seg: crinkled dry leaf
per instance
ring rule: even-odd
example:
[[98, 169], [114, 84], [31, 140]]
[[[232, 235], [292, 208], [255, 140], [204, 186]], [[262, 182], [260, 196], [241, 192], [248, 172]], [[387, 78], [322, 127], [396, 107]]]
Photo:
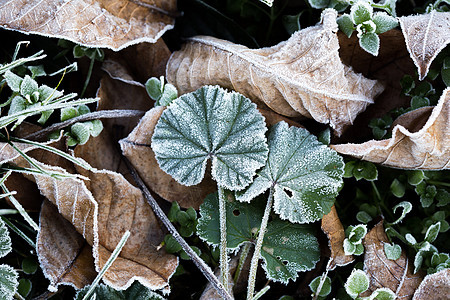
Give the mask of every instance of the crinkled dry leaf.
[[168, 30], [173, 28], [176, 5], [176, 0], [143, 0], [139, 1], [125, 0], [95, 0], [39, 1], [35, 0], [31, 1], [10, 0], [0, 2], [0, 26], [9, 29], [52, 37], [68, 39], [76, 43], [92, 47], [110, 48], [117, 51], [133, 44], [144, 42], [154, 43]]
[[424, 118], [421, 110], [419, 114], [413, 111], [401, 117], [402, 124], [397, 124], [394, 128], [392, 134], [392, 138], [379, 141], [372, 140], [361, 144], [344, 144], [331, 146], [339, 153], [353, 156], [365, 160], [395, 168], [410, 169], [422, 169], [435, 170], [448, 169], [450, 166], [450, 145], [448, 142], [450, 139], [450, 88], [447, 88], [443, 93], [436, 107], [434, 107], [428, 119], [423, 127], [419, 130], [415, 132], [406, 126], [410, 125], [414, 129], [415, 123]]
[[163, 198], [169, 201], [176, 201], [181, 207], [193, 207], [197, 210], [206, 196], [217, 189], [216, 183], [212, 179], [207, 171], [205, 177], [200, 184], [193, 186], [184, 186], [175, 181], [172, 177], [160, 169], [150, 144], [154, 129], [165, 107], [160, 106], [154, 108], [147, 112], [138, 125], [127, 138], [121, 140], [120, 143], [123, 153], [131, 162], [142, 177], [144, 181], [149, 187]]
[[338, 51], [339, 47], [337, 35], [336, 12], [332, 10], [325, 10], [322, 23], [297, 32], [287, 41], [269, 48], [252, 49], [226, 41], [204, 36], [190, 38], [180, 51], [174, 52], [168, 63], [166, 74], [168, 81], [176, 85], [180, 93], [191, 92], [206, 84], [216, 84], [240, 92], [254, 101], [261, 101], [278, 113], [287, 116], [296, 116], [300, 114], [322, 123], [329, 123], [340, 136], [345, 125], [351, 124], [357, 115], [373, 102], [373, 98], [383, 90], [381, 84], [355, 73], [341, 62]]
[[[166, 287], [169, 279], [178, 265], [177, 258], [165, 253], [164, 249], [156, 250], [163, 239], [164, 235], [156, 218], [143, 196], [140, 190], [132, 186], [122, 175], [110, 171], [93, 169], [89, 171], [80, 169], [79, 171], [90, 180], [84, 181], [78, 179], [68, 178], [58, 180], [44, 175], [33, 174], [32, 176], [42, 194], [57, 206], [59, 212], [65, 219], [70, 221], [75, 228], [93, 248], [92, 252], [95, 260], [95, 267], [98, 272], [102, 268], [126, 230], [130, 231], [131, 235], [119, 256], [102, 279], [116, 289], [125, 289], [137, 280], [151, 289], [160, 289]], [[51, 166], [38, 162], [40, 167], [49, 171], [65, 172], [63, 168]], [[29, 167], [28, 163], [22, 158], [16, 158], [13, 163], [21, 167]]]
[[97, 274], [95, 270], [94, 261], [92, 254], [92, 249], [80, 233], [76, 231], [72, 224], [68, 221], [60, 214], [55, 206], [46, 200], [42, 207], [40, 215], [40, 229], [37, 240], [37, 253], [40, 264], [45, 276], [50, 280], [50, 289], [56, 289], [58, 285], [63, 284], [74, 286], [75, 288], [80, 289], [86, 285], [91, 284]]
[[340, 220], [336, 210], [335, 206], [333, 205], [330, 212], [322, 218], [321, 223], [321, 227], [323, 231], [327, 236], [329, 241], [329, 247], [331, 251], [331, 262], [328, 269], [333, 270], [337, 266], [343, 266], [348, 264], [354, 261], [354, 257], [351, 255], [346, 255], [344, 251], [343, 244], [345, 237], [345, 233], [344, 228]]
[[407, 47], [412, 59], [417, 67], [419, 72], [419, 78], [420, 80], [424, 79], [428, 72], [430, 65], [442, 49], [444, 49], [450, 42], [450, 12], [438, 12], [434, 10], [431, 13], [411, 16], [407, 16], [399, 18], [400, 23], [405, 39]]
[[375, 289], [385, 287], [391, 289], [396, 295], [398, 299], [411, 299], [416, 289], [422, 280], [423, 276], [421, 272], [413, 274], [412, 264], [408, 259], [404, 250], [401, 256], [398, 260], [390, 260], [386, 257], [384, 249], [384, 243], [390, 243], [384, 231], [383, 221], [380, 221], [377, 225], [368, 232], [363, 241], [365, 249], [364, 262], [364, 270], [369, 277], [370, 281], [369, 289], [360, 296], [369, 296]]
[[413, 300], [426, 300], [431, 299], [431, 294], [433, 300], [448, 300], [450, 296], [450, 269], [444, 269], [439, 272], [426, 276], [414, 294]]

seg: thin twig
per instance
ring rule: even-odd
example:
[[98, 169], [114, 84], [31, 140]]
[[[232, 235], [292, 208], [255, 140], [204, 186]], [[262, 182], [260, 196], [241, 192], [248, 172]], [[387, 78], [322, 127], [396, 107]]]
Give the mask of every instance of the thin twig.
[[76, 123], [79, 122], [89, 121], [98, 119], [113, 118], [117, 118], [140, 117], [146, 113], [144, 111], [136, 110], [103, 110], [85, 114], [53, 125], [41, 130], [26, 136], [25, 139], [39, 140], [47, 137], [51, 133]]
[[226, 201], [223, 188], [220, 186], [218, 186], [219, 210], [220, 232], [220, 267], [221, 273], [222, 283], [227, 291], [229, 291], [229, 264], [227, 252], [227, 238], [226, 215]]
[[220, 296], [224, 299], [231, 300], [233, 299], [218, 279], [214, 274], [210, 267], [198, 256], [181, 236], [173, 225], [169, 220], [163, 211], [157, 203], [135, 169], [131, 164], [126, 157], [122, 157], [125, 162], [139, 189], [140, 189], [150, 205], [153, 211], [157, 216], [163, 223], [175, 239], [181, 246], [186, 253], [207, 279], [217, 291]]

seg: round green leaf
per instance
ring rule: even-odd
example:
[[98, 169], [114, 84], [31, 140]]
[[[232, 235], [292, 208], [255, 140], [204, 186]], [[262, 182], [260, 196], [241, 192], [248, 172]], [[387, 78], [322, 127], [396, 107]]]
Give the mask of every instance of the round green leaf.
[[179, 244], [171, 234], [169, 234], [165, 236], [164, 241], [165, 245], [165, 249], [167, 253], [176, 253], [182, 249], [181, 245]]
[[8, 230], [4, 222], [0, 218], [0, 258], [6, 256], [12, 249], [11, 241]]
[[379, 289], [375, 290], [369, 298], [369, 300], [375, 300], [373, 299], [380, 300], [392, 300], [396, 299], [396, 296], [394, 292], [388, 288], [377, 288]]
[[163, 84], [158, 78], [155, 77], [149, 78], [145, 84], [146, 90], [151, 99], [155, 100], [155, 101], [159, 100], [162, 94], [162, 84]]
[[13, 299], [15, 293], [16, 293], [18, 285], [18, 274], [11, 266], [7, 265], [0, 265], [0, 300], [9, 300]]
[[401, 245], [394, 244], [390, 245], [392, 244], [385, 243], [384, 246], [384, 251], [387, 258], [391, 260], [396, 260], [400, 258], [402, 250], [400, 246]]
[[237, 200], [248, 202], [271, 187], [274, 187], [274, 210], [281, 218], [297, 223], [309, 223], [320, 219], [325, 214], [329, 212], [339, 189], [342, 184], [343, 169], [344, 165], [342, 158], [333, 150], [319, 142], [316, 137], [303, 128], [289, 127], [287, 123], [283, 121], [271, 127], [269, 135], [269, 156], [266, 166], [259, 172], [257, 177], [251, 185], [242, 193], [237, 194]]
[[351, 274], [348, 278], [345, 284], [345, 289], [348, 294], [353, 298], [355, 298], [361, 293], [367, 290], [369, 286], [369, 279], [365, 273], [364, 271], [360, 270], [354, 269]]
[[33, 274], [37, 271], [38, 267], [38, 264], [35, 259], [34, 259], [30, 257], [26, 257], [22, 262], [22, 270], [27, 274]]
[[91, 126], [88, 125], [90, 124], [82, 123], [75, 123], [75, 124], [71, 126], [71, 133], [76, 139], [80, 145], [81, 145], [85, 144], [88, 140], [90, 136]]
[[[331, 292], [331, 280], [327, 275], [320, 291], [318, 295], [324, 297], [330, 294]], [[311, 290], [314, 294], [317, 294], [317, 290], [319, 286], [321, 279], [322, 276], [317, 276], [309, 285], [309, 286]]]
[[61, 109], [60, 118], [60, 119], [62, 122], [76, 117], [78, 116], [78, 110], [74, 107], [68, 107]]
[[20, 295], [24, 297], [27, 297], [31, 290], [32, 286], [32, 284], [30, 280], [23, 278], [19, 280], [19, 282], [17, 290]]
[[[298, 272], [312, 269], [320, 257], [320, 252], [318, 243], [313, 233], [312, 227], [307, 225], [295, 224], [276, 218], [269, 222], [262, 246], [261, 255], [263, 259], [263, 267], [266, 272], [267, 278], [276, 281], [287, 283], [291, 279], [295, 280]], [[264, 211], [265, 201], [264, 197], [259, 197], [249, 204], [235, 201], [226, 203], [227, 247], [232, 249], [236, 249], [241, 245], [249, 242], [254, 243], [256, 239]], [[200, 207], [200, 218], [198, 219], [197, 232], [201, 239], [213, 245], [218, 245], [220, 240], [219, 222], [218, 201], [217, 193], [208, 195], [208, 196]]]
[[244, 188], [252, 181], [257, 169], [264, 165], [268, 152], [265, 135], [266, 128], [263, 116], [257, 110], [256, 105], [242, 95], [235, 92], [230, 93], [217, 86], [205, 86], [191, 93], [186, 94], [173, 101], [171, 105], [163, 112], [155, 128], [151, 146], [161, 169], [170, 175], [181, 184], [190, 186], [200, 183], [204, 176], [207, 160], [212, 158], [212, 175], [219, 185], [231, 190], [240, 190]]

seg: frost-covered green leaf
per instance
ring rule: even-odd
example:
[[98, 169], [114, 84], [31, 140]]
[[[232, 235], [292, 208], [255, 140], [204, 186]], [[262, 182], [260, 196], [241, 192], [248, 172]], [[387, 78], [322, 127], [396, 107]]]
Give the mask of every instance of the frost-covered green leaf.
[[265, 135], [266, 129], [264, 119], [256, 109], [256, 105], [239, 93], [226, 91], [218, 86], [205, 86], [191, 93], [185, 94], [175, 100], [162, 114], [155, 128], [151, 145], [161, 169], [172, 176], [175, 180], [184, 185], [194, 185], [200, 183], [204, 176], [208, 159], [212, 158], [212, 175], [219, 185], [231, 190], [240, 190], [244, 188], [252, 181], [257, 169], [264, 165], [268, 152]]
[[283, 25], [287, 32], [291, 35], [295, 32], [301, 29], [300, 20], [301, 14], [302, 16], [303, 11], [302, 10], [299, 14], [295, 15], [284, 15], [282, 19]]
[[4, 77], [6, 80], [6, 82], [10, 89], [14, 92], [19, 92], [20, 90], [20, 86], [23, 80], [21, 77], [8, 70], [8, 71], [5, 72]]
[[90, 134], [91, 129], [89, 125], [85, 123], [75, 123], [75, 124], [71, 126], [71, 133], [76, 139], [80, 145], [81, 145], [85, 144], [88, 141]]
[[312, 8], [319, 9], [326, 8], [330, 2], [330, 0], [308, 0], [308, 2], [311, 6]]
[[303, 128], [289, 127], [287, 123], [283, 121], [271, 127], [269, 135], [269, 155], [267, 163], [250, 186], [243, 192], [237, 194], [237, 200], [248, 202], [268, 189], [273, 186], [274, 190], [274, 210], [283, 219], [298, 223], [307, 223], [316, 221], [329, 212], [339, 189], [342, 184], [343, 166], [343, 160], [336, 152], [319, 142], [316, 137]]
[[[269, 222], [262, 246], [261, 255], [263, 259], [263, 267], [266, 272], [267, 277], [272, 280], [287, 283], [289, 279], [295, 279], [297, 276], [297, 272], [309, 270], [314, 267], [320, 256], [320, 251], [312, 228], [308, 225], [295, 224], [275, 218]], [[235, 201], [226, 203], [227, 247], [231, 249], [236, 249], [241, 245], [248, 242], [255, 242], [261, 222], [264, 211], [264, 197], [259, 197], [249, 204]], [[219, 230], [219, 219], [218, 198], [217, 194], [209, 194], [200, 208], [200, 218], [198, 219], [197, 232], [201, 239], [215, 245], [219, 244], [220, 235]]]
[[23, 80], [20, 86], [20, 92], [22, 96], [32, 95], [34, 93], [38, 91], [38, 86], [37, 82], [28, 75], [26, 75]]
[[160, 79], [156, 78], [157, 77], [154, 77], [150, 78], [146, 81], [145, 86], [147, 92], [151, 99], [155, 100], [155, 101], [159, 99], [161, 97], [163, 84]]
[[372, 6], [367, 2], [363, 0], [361, 0], [352, 5], [352, 6], [350, 10], [350, 17], [353, 23], [357, 25], [363, 23], [363, 22], [371, 20], [372, 16], [373, 10]]
[[379, 47], [380, 41], [378, 35], [375, 33], [365, 33], [367, 34], [363, 34], [359, 40], [359, 44], [361, 48], [365, 50], [367, 52], [375, 56], [377, 56], [379, 51]]
[[366, 275], [364, 271], [356, 269], [354, 269], [351, 274], [348, 278], [345, 284], [345, 289], [349, 296], [350, 296], [354, 299], [361, 293], [367, 290], [369, 286], [369, 279], [367, 275]]
[[[318, 295], [322, 297], [328, 296], [331, 292], [331, 279], [327, 276], [326, 276], [321, 289]], [[310, 282], [309, 286], [311, 290], [314, 294], [317, 294], [317, 290], [320, 284], [320, 283], [322, 276], [319, 276]]]
[[355, 253], [356, 249], [356, 245], [348, 240], [349, 239], [345, 239], [343, 243], [344, 253], [347, 255], [351, 255]]
[[9, 300], [13, 299], [15, 293], [16, 293], [18, 285], [18, 274], [11, 266], [2, 264], [4, 265], [0, 265], [0, 300]]
[[66, 107], [68, 108], [61, 109], [60, 118], [61, 121], [65, 121], [76, 117], [78, 116], [78, 111], [76, 108], [72, 107]]
[[93, 137], [97, 137], [101, 132], [103, 129], [103, 123], [99, 120], [92, 120], [91, 122], [90, 120], [91, 128], [90, 132]]
[[17, 291], [21, 296], [26, 297], [27, 297], [30, 292], [32, 288], [32, 284], [30, 280], [23, 278], [19, 280]]
[[376, 26], [374, 22], [370, 20], [357, 25], [356, 29], [357, 33], [357, 37], [360, 38], [365, 34], [370, 33], [374, 33], [376, 30]]
[[372, 19], [376, 26], [376, 31], [374, 31], [378, 34], [381, 34], [394, 28], [398, 26], [398, 22], [397, 19], [391, 16], [384, 12], [376, 12], [373, 17], [373, 19]]
[[[112, 288], [104, 284], [100, 284], [95, 288], [94, 293], [96, 300], [112, 300], [110, 299], [119, 300], [127, 300], [131, 299], [136, 300], [164, 300], [164, 298], [158, 294], [152, 291], [138, 282], [136, 280], [128, 289], [119, 291]], [[90, 284], [82, 289], [76, 294], [75, 299], [77, 300], [81, 300], [90, 288]]]
[[424, 172], [421, 170], [412, 170], [414, 171], [409, 171], [407, 174], [408, 179], [408, 183], [414, 186], [416, 186], [420, 184], [425, 178]]
[[442, 223], [438, 222], [437, 223], [430, 226], [427, 230], [426, 235], [425, 233], [425, 238], [424, 240], [430, 243], [434, 242], [436, 239], [439, 233], [441, 224]]
[[405, 185], [397, 179], [394, 179], [392, 183], [391, 184], [390, 189], [393, 195], [397, 197], [397, 198], [401, 198], [404, 196], [406, 189]]
[[359, 160], [357, 161], [350, 161], [345, 164], [343, 177], [346, 178], [355, 177], [355, 178], [358, 182], [360, 179], [364, 179], [368, 181], [372, 181], [377, 180], [378, 176], [378, 171], [376, 167], [373, 163], [366, 161]]
[[402, 201], [402, 202], [396, 205], [393, 209], [394, 215], [400, 207], [401, 209], [402, 207], [402, 213], [400, 217], [395, 221], [391, 224], [394, 225], [400, 223], [405, 217], [412, 209], [412, 205], [410, 202], [406, 201]]
[[12, 250], [11, 241], [8, 230], [4, 222], [0, 219], [0, 258], [5, 256]]
[[376, 290], [370, 295], [369, 300], [392, 300], [396, 299], [396, 295], [395, 294], [391, 289], [387, 288], [379, 288]]
[[336, 20], [338, 24], [340, 30], [349, 37], [350, 37], [355, 29], [354, 25], [350, 16], [351, 15], [345, 14], [341, 16]]
[[12, 115], [20, 112], [28, 108], [29, 104], [26, 99], [21, 96], [16, 96], [12, 99], [8, 113], [8, 115]]
[[387, 258], [391, 260], [396, 260], [400, 258], [402, 250], [399, 244], [391, 244], [385, 243], [384, 246], [384, 251]]
[[158, 104], [162, 106], [167, 106], [174, 100], [178, 97], [178, 92], [175, 86], [171, 84], [167, 84], [165, 85], [164, 86], [164, 90], [159, 100], [158, 99]]

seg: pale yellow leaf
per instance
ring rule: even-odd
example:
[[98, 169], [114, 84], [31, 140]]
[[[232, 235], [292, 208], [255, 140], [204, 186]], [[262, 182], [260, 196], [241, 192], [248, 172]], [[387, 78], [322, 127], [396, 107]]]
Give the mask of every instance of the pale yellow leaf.
[[331, 147], [339, 153], [356, 157], [365, 160], [395, 168], [433, 170], [450, 169], [450, 88], [447, 88], [443, 93], [436, 107], [432, 109], [431, 113], [422, 127], [418, 129], [418, 124], [423, 124], [422, 120], [424, 117], [423, 113], [431, 109], [427, 108], [417, 111], [413, 111], [402, 116], [393, 129], [392, 138], [378, 141], [373, 140], [360, 144], [348, 144], [332, 145]]
[[0, 26], [9, 29], [52, 37], [68, 39], [76, 43], [91, 47], [109, 48], [117, 51], [133, 44], [144, 42], [155, 42], [168, 30], [173, 28], [174, 18], [176, 11], [176, 0], [142, 0], [138, 1], [126, 0], [70, 0], [62, 1], [40, 0], [25, 1], [21, 0], [0, 1]]
[[422, 80], [427, 75], [430, 65], [442, 49], [444, 49], [450, 42], [450, 12], [438, 12], [433, 10], [430, 14], [425, 14], [401, 17], [399, 19], [402, 31], [406, 42], [407, 48], [411, 57], [418, 69], [419, 73], [419, 79]]
[[260, 105], [263, 103], [278, 113], [287, 116], [295, 116], [302, 115], [331, 125], [339, 136], [346, 125], [350, 125], [359, 113], [363, 111], [383, 89], [379, 83], [354, 72], [342, 63], [339, 54], [339, 44], [337, 34], [336, 11], [328, 9], [324, 11], [321, 23], [294, 33], [290, 39], [270, 48], [252, 49], [226, 41], [206, 36], [200, 36], [189, 39], [180, 51], [174, 52], [168, 63], [166, 74], [168, 81], [177, 86], [180, 93], [190, 92], [206, 84], [216, 84], [240, 92]]

